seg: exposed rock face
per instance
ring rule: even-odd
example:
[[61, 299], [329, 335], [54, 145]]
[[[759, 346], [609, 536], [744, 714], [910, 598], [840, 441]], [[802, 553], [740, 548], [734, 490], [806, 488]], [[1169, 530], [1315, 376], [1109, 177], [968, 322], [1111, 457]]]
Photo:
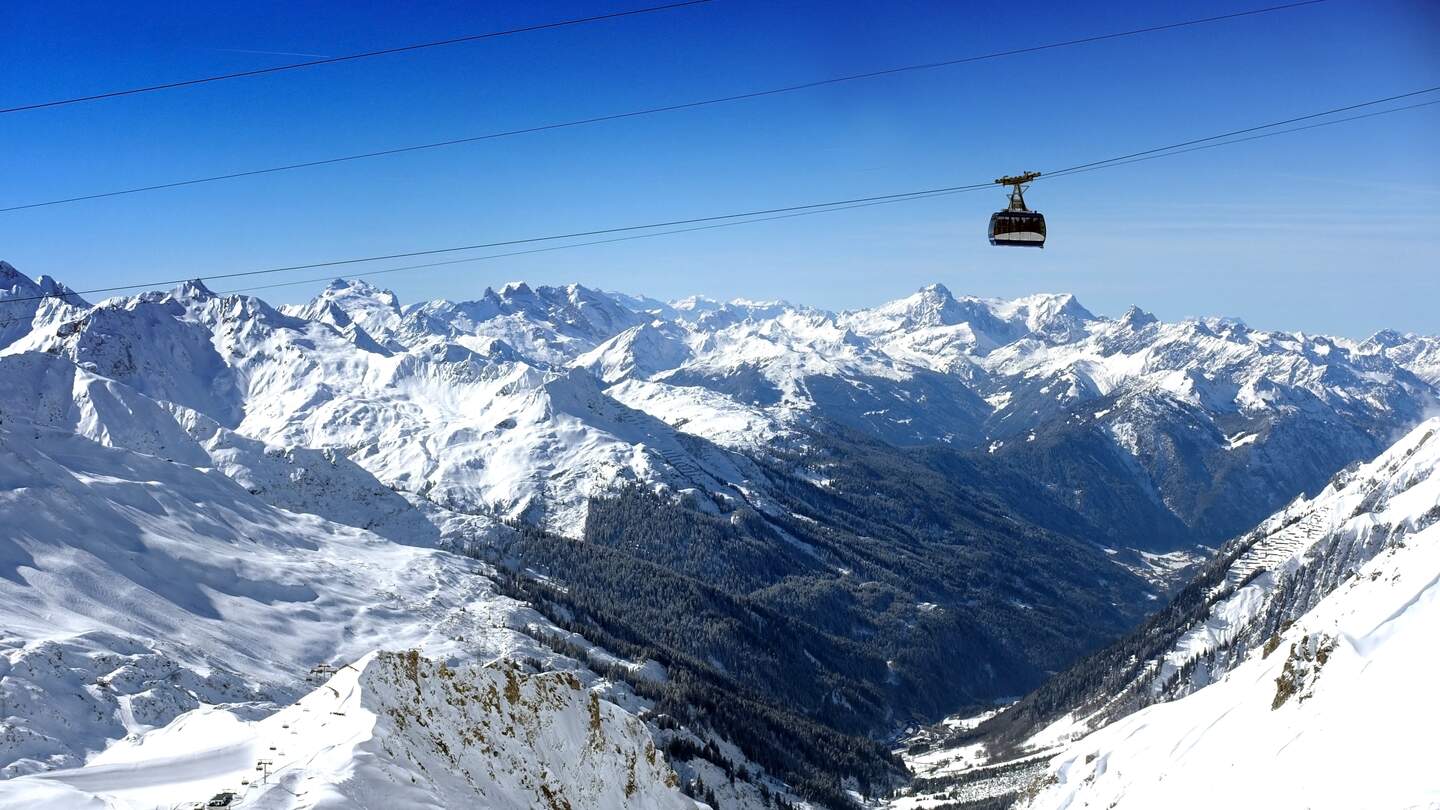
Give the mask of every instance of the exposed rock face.
[[248, 720], [220, 707], [200, 707], [161, 727], [118, 743], [83, 767], [0, 782], [0, 805], [56, 809], [93, 806], [147, 808], [188, 796], [196, 801], [230, 789], [251, 806], [365, 809], [484, 807], [498, 810], [636, 808], [643, 810], [694, 810], [642, 721], [614, 704], [601, 700], [570, 672], [527, 674], [511, 663], [449, 667], [412, 652], [377, 652], [341, 669], [311, 693], [262, 720]]
[[[570, 673], [526, 674], [510, 663], [452, 669], [411, 653], [385, 653], [368, 663], [360, 680], [362, 703], [377, 716], [372, 739], [360, 747], [380, 770], [400, 775], [414, 774], [416, 763], [425, 763], [416, 788], [432, 795], [439, 806], [453, 806], [467, 798], [495, 808], [694, 808], [694, 804], [679, 792], [676, 778], [640, 720], [589, 691]], [[340, 790], [358, 797], [368, 792], [362, 787], [352, 791], [341, 784]]]

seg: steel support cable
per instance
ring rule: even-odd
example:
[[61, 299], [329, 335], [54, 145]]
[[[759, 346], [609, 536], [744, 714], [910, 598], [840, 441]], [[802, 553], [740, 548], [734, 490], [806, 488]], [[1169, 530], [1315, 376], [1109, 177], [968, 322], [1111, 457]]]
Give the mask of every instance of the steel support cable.
[[424, 143], [187, 179], [84, 194], [1, 207], [0, 213], [12, 212], [191, 186], [390, 156], [666, 113], [789, 93], [843, 83], [940, 68], [1203, 24], [1313, 5], [1329, 0], [1306, 0], [1301, 2], [1098, 35], [947, 60], [903, 66], [706, 99], [659, 106]]
[[306, 68], [490, 39], [665, 11], [705, 4], [713, 0], [684, 0], [679, 2], [570, 19], [408, 45], [330, 57], [324, 57], [297, 63], [248, 70], [54, 100], [1, 108], [0, 115], [57, 107], [250, 77], [272, 74]]
[[[787, 218], [779, 215], [802, 213], [825, 213], [879, 203], [920, 199], [994, 187], [993, 181], [741, 212], [491, 242], [317, 262], [202, 276], [203, 281], [257, 276], [301, 270], [355, 265], [371, 262], [574, 239], [630, 233], [682, 226], [722, 223], [730, 225]], [[1439, 91], [1440, 86], [1430, 88], [1237, 130], [1069, 167], [1041, 175], [1041, 179], [1060, 177], [1209, 148], [1237, 143], [1428, 106], [1438, 102], [1426, 102], [1232, 140], [1212, 141], [1336, 113]], [[0, 303], [15, 303], [74, 295], [84, 295], [169, 286], [196, 279], [192, 277], [112, 286], [65, 293], [12, 298]], [[556, 250], [624, 239], [617, 239], [556, 246]], [[672, 233], [682, 233], [705, 228], [683, 228]]]

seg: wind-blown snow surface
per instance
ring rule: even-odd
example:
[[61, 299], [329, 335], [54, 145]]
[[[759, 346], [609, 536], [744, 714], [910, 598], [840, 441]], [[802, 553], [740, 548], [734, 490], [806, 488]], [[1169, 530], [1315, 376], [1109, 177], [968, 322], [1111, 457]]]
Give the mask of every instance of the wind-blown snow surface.
[[482, 807], [511, 810], [539, 807], [680, 809], [697, 807], [678, 791], [678, 783], [641, 721], [586, 689], [572, 673], [525, 674], [511, 664], [449, 668], [412, 653], [379, 653], [343, 667], [323, 685], [286, 708], [257, 722], [220, 708], [203, 707], [184, 714], [165, 727], [115, 745], [83, 767], [0, 782], [0, 807], [65, 810], [83, 807], [152, 808], [205, 799], [222, 791], [238, 791], [243, 807], [290, 808], [429, 808]]

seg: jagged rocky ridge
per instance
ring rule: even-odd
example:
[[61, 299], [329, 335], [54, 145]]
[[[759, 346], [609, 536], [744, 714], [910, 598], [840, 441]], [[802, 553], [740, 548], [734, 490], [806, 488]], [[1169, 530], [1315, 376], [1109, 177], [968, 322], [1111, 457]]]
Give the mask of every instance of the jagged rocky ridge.
[[137, 807], [172, 806], [177, 795], [205, 798], [226, 792], [237, 792], [239, 805], [278, 808], [436, 808], [481, 805], [494, 808], [644, 808], [648, 810], [692, 810], [698, 806], [681, 793], [678, 780], [641, 720], [589, 691], [573, 673], [527, 673], [510, 663], [452, 668], [411, 652], [374, 653], [344, 667], [296, 703], [262, 719], [249, 719], [224, 708], [206, 707], [192, 711], [166, 727], [111, 747], [82, 768], [48, 772], [0, 784], [0, 803], [10, 797], [31, 807], [101, 808], [106, 798]]

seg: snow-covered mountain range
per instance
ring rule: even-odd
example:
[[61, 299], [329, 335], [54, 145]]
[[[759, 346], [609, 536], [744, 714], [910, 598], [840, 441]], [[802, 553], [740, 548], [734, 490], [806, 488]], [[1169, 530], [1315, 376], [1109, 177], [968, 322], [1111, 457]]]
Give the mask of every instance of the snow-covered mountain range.
[[[888, 790], [899, 767], [857, 741], [1022, 690], [1129, 627], [1210, 550], [1419, 423], [1440, 395], [1440, 340], [1384, 331], [1364, 341], [1261, 331], [1224, 319], [1163, 323], [1135, 308], [1118, 318], [1095, 317], [1068, 294], [1000, 301], [953, 295], [938, 284], [878, 308], [837, 314], [781, 302], [659, 301], [578, 287], [500, 286], [474, 301], [409, 303], [364, 282], [337, 280], [305, 304], [274, 307], [253, 296], [215, 294], [199, 283], [90, 304], [50, 278], [33, 280], [0, 261], [0, 774], [0, 804], [101, 795], [129, 803], [236, 786], [236, 765], [275, 731], [276, 709], [338, 699], [364, 723], [295, 726], [307, 767], [286, 772], [341, 804], [354, 798], [340, 782], [407, 778], [440, 807], [495, 794], [499, 806], [528, 806], [541, 783], [517, 773], [527, 749], [494, 749], [456, 729], [477, 719], [428, 673], [416, 700], [457, 714], [441, 735], [379, 752], [364, 734], [399, 719], [395, 651], [418, 650], [424, 673], [463, 671], [483, 682], [521, 661], [515, 678], [553, 690], [553, 701], [527, 715], [532, 742], [554, 732], [583, 747], [584, 691], [604, 699], [605, 773], [629, 770], [652, 806], [683, 806], [701, 783], [739, 805], [800, 793], [821, 801]], [[175, 764], [187, 787], [160, 778], [143, 751], [179, 751], [223, 725], [230, 751]], [[509, 770], [461, 783], [421, 779], [426, 767], [496, 754]], [[590, 807], [604, 788], [556, 765], [547, 787]], [[306, 677], [319, 665], [354, 667], [327, 693]], [[834, 776], [788, 793], [819, 762]], [[648, 741], [666, 762], [635, 770]], [[768, 734], [744, 738], [763, 717]]]
[[[1069, 295], [1041, 295], [1007, 302], [956, 296], [938, 284], [876, 309], [834, 314], [778, 302], [661, 302], [585, 289], [506, 285], [474, 301], [401, 304], [395, 295], [362, 282], [335, 281], [306, 305], [273, 308], [252, 297], [215, 295], [197, 283], [86, 308], [71, 296], [5, 305], [4, 352], [51, 351], [162, 400], [190, 407], [247, 436], [288, 446], [340, 449], [388, 485], [447, 503], [531, 519], [570, 536], [580, 535], [586, 498], [624, 478], [681, 489], [743, 487], [747, 471], [722, 454], [700, 450], [690, 437], [742, 453], [795, 439], [795, 430], [834, 423], [895, 444], [972, 447], [1044, 477], [1062, 499], [1084, 512], [1091, 506], [1073, 485], [1077, 478], [1133, 468], [1123, 482], [1135, 513], [1154, 525], [1156, 550], [1222, 541], [1259, 520], [1298, 491], [1312, 491], [1345, 463], [1371, 456], [1433, 406], [1440, 381], [1436, 339], [1382, 332], [1365, 341], [1255, 330], [1229, 320], [1200, 320], [1166, 324], [1135, 308], [1116, 320], [1094, 316]], [[0, 295], [21, 299], [62, 290], [55, 280], [30, 281], [6, 264]]]
[[[580, 516], [559, 492], [590, 494], [611, 469], [642, 480], [685, 485], [694, 460], [664, 439], [664, 428], [746, 452], [791, 438], [796, 429], [835, 424], [899, 445], [942, 444], [985, 451], [1029, 472], [1044, 466], [1057, 492], [1118, 465], [1138, 467], [1123, 483], [1155, 525], [1154, 550], [1168, 551], [1196, 540], [1214, 545], [1250, 526], [1298, 491], [1314, 491], [1340, 466], [1373, 455], [1435, 405], [1437, 340], [1384, 332], [1362, 342], [1310, 335], [1259, 331], [1221, 318], [1166, 324], [1135, 308], [1116, 319], [1095, 317], [1069, 295], [1041, 295], [1007, 302], [956, 296], [938, 284], [876, 309], [834, 314], [778, 302], [711, 302], [695, 299], [669, 305], [572, 287], [533, 289], [510, 284], [472, 303], [431, 302], [401, 309], [391, 293], [339, 281], [295, 314], [347, 319], [394, 351], [460, 345], [507, 369], [517, 363], [545, 377], [551, 399], [565, 400], [592, 378], [608, 398], [665, 423], [627, 434], [584, 413], [581, 419], [629, 445], [645, 443], [649, 458], [604, 456], [597, 441], [584, 458], [545, 463], [562, 449], [544, 441], [527, 440], [524, 470], [589, 468], [591, 474], [550, 489], [536, 486], [510, 491], [482, 484], [465, 493], [515, 514], [539, 501], [555, 512], [549, 526], [576, 535]], [[727, 483], [738, 483], [730, 469], [711, 470], [713, 463], [695, 465]], [[569, 368], [591, 372], [585, 383], [558, 380]], [[1092, 508], [1083, 495], [1059, 495], [1082, 512]], [[311, 431], [310, 445], [336, 441]], [[396, 469], [381, 479], [421, 474]]]

